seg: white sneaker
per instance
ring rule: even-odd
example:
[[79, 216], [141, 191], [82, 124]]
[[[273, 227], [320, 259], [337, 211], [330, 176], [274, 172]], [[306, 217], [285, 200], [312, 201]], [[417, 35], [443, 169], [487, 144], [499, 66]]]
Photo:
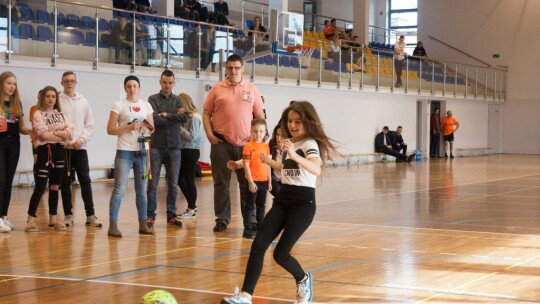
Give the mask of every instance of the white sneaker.
[[11, 228], [7, 225], [5, 223], [2, 218], [1, 220], [0, 218], [0, 232], [7, 232], [11, 231]]
[[177, 216], [177, 218], [186, 219], [195, 219], [196, 217], [196, 212], [195, 210], [185, 209], [187, 210], [183, 213]]
[[73, 215], [66, 215], [65, 218], [65, 225], [68, 226], [73, 226], [73, 217], [74, 219]]
[[7, 216], [3, 216], [2, 220], [3, 220], [6, 225], [12, 229], [10, 230], [14, 230], [15, 226], [8, 220]]
[[313, 296], [313, 282], [311, 273], [307, 272], [306, 273], [307, 278], [302, 282], [298, 284], [297, 285], [297, 303], [302, 304], [307, 304], [312, 302]]
[[102, 227], [102, 223], [100, 222], [99, 221], [95, 215], [90, 215], [92, 216], [87, 216], [86, 225], [93, 227]]
[[250, 299], [249, 295], [243, 292], [241, 294], [238, 287], [235, 288], [234, 296], [232, 297], [226, 297], [222, 298], [221, 304], [252, 304], [251, 297]]

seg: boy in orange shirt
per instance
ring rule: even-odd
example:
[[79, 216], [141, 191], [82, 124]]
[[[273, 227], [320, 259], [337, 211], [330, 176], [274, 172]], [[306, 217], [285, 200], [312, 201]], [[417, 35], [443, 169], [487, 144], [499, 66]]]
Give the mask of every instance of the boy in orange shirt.
[[267, 133], [267, 128], [266, 121], [261, 118], [251, 120], [251, 139], [244, 147], [242, 155], [242, 160], [245, 172], [245, 176], [249, 186], [249, 190], [246, 196], [246, 204], [243, 211], [244, 228], [243, 237], [249, 239], [254, 239], [252, 216], [254, 208], [256, 207], [256, 218], [258, 226], [262, 223], [265, 213], [266, 192], [272, 189], [271, 183], [270, 174], [271, 168], [262, 162], [260, 158], [261, 154], [266, 155], [270, 155], [269, 144], [262, 141]]
[[450, 158], [452, 159], [454, 158], [453, 153], [453, 148], [454, 134], [458, 129], [460, 125], [458, 121], [453, 117], [451, 111], [447, 111], [447, 116], [441, 120], [441, 126], [443, 130], [445, 149], [445, 158], [448, 158], [448, 154], [447, 152], [449, 146]]

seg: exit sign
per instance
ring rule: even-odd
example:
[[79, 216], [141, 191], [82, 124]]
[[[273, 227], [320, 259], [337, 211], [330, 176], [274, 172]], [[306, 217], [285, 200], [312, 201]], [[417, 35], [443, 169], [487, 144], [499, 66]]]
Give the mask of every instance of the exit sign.
[[498, 59], [499, 57], [500, 59], [500, 54], [496, 53], [495, 52], [492, 56], [492, 58]]

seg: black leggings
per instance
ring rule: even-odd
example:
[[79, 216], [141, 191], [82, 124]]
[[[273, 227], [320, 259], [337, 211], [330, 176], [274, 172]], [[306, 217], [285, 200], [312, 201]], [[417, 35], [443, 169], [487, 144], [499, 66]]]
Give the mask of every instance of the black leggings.
[[245, 276], [242, 291], [253, 294], [256, 285], [262, 271], [264, 256], [266, 251], [274, 239], [282, 232], [281, 236], [275, 248], [273, 255], [276, 262], [287, 271], [292, 274], [297, 282], [301, 281], [305, 277], [305, 272], [296, 259], [290, 255], [292, 248], [307, 229], [311, 225], [316, 211], [315, 196], [315, 188], [287, 185], [283, 185], [271, 208], [264, 218], [261, 229], [257, 231], [256, 237], [252, 245]]
[[7, 216], [12, 190], [13, 179], [15, 175], [20, 153], [20, 141], [19, 137], [2, 136], [0, 139], [0, 212], [0, 216]]
[[38, 151], [36, 165], [37, 177], [34, 190], [30, 200], [28, 214], [33, 217], [36, 217], [36, 213], [40, 200], [44, 193], [50, 174], [49, 191], [49, 215], [57, 215], [58, 199], [58, 190], [52, 190], [51, 187], [60, 185], [65, 168], [65, 150], [61, 144], [46, 144], [37, 147]]
[[[65, 215], [72, 215], [72, 199], [71, 184], [75, 171], [79, 180], [83, 202], [85, 207], [86, 216], [91, 216], [95, 214], [91, 183], [91, 179], [89, 173], [89, 163], [87, 150], [83, 149], [76, 150], [72, 149], [65, 149], [66, 161], [66, 165], [61, 184], [61, 193], [63, 206]], [[69, 171], [70, 176], [67, 176]]]
[[185, 197], [188, 204], [188, 208], [192, 210], [196, 208], [197, 194], [197, 189], [195, 183], [195, 173], [197, 162], [200, 156], [200, 149], [181, 149], [181, 164], [179, 173], [178, 184], [182, 192]]

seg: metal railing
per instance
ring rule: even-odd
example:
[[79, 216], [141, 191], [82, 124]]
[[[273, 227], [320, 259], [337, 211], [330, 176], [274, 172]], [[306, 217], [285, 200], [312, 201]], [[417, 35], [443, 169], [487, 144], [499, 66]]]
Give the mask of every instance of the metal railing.
[[[371, 89], [375, 91], [384, 90], [395, 92], [461, 97], [465, 98], [503, 101], [506, 97], [507, 68], [469, 65], [436, 59], [407, 56], [403, 62], [402, 78], [403, 89], [396, 87], [397, 73], [394, 54], [389, 50], [375, 50], [360, 46], [350, 46], [351, 41], [340, 40], [338, 52], [330, 56], [326, 54], [330, 40], [304, 37], [304, 45], [309, 45], [313, 49], [313, 55], [308, 58], [306, 49], [297, 50], [302, 54], [279, 55], [272, 52], [269, 41], [255, 39], [255, 35], [249, 36], [245, 34], [251, 32], [261, 35], [268, 34], [255, 31], [244, 31], [238, 28], [219, 25], [215, 43], [221, 46], [211, 50], [203, 50], [202, 31], [198, 33], [196, 52], [187, 53], [182, 47], [188, 47], [187, 40], [195, 25], [206, 27], [217, 25], [171, 17], [165, 17], [92, 5], [78, 4], [63, 0], [53, 1], [53, 21], [51, 25], [42, 25], [43, 29], [52, 27], [53, 37], [47, 41], [36, 41], [21, 38], [21, 32], [17, 40], [12, 38], [13, 26], [11, 22], [7, 23], [6, 34], [8, 38], [6, 43], [5, 52], [6, 63], [10, 63], [13, 55], [19, 55], [51, 58], [51, 66], [57, 66], [59, 60], [72, 59], [92, 64], [95, 69], [99, 69], [102, 62], [114, 62], [113, 56], [117, 48], [104, 44], [103, 39], [108, 32], [102, 26], [106, 26], [107, 18], [117, 14], [127, 16], [135, 25], [138, 17], [141, 21], [147, 18], [155, 21], [145, 24], [153, 31], [148, 32], [143, 43], [137, 43], [142, 39], [134, 26], [130, 32], [132, 44], [126, 51], [132, 53], [129, 64], [131, 73], [138, 69], [137, 50], [147, 49], [148, 53], [147, 63], [152, 66], [193, 70], [196, 78], [200, 77], [202, 69], [201, 63], [205, 55], [208, 64], [210, 59], [219, 49], [223, 49], [222, 58], [234, 52], [245, 57], [245, 64], [251, 67], [250, 78], [253, 82], [257, 76], [272, 77], [277, 84], [283, 78], [296, 79], [297, 86], [306, 81], [316, 82], [318, 86], [333, 84], [340, 90], [345, 80], [349, 89], [357, 88], [360, 90]], [[87, 9], [93, 13], [92, 29], [85, 31], [93, 41], [86, 46], [67, 43], [65, 33], [73, 33], [61, 20], [60, 3]], [[21, 20], [19, 25], [26, 27], [36, 25]], [[223, 75], [223, 68], [218, 71]], [[154, 53], [159, 53], [159, 59]], [[187, 68], [189, 62], [193, 63]]]

